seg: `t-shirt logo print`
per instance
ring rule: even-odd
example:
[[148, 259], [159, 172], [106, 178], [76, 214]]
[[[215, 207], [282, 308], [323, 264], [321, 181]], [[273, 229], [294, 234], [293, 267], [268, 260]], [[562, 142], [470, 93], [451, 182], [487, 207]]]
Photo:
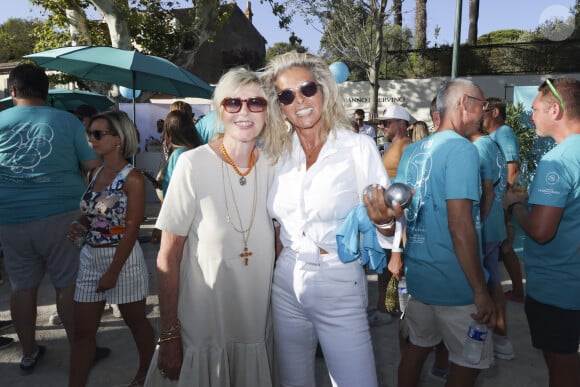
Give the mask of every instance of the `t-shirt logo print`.
[[559, 175], [555, 172], [551, 172], [547, 174], [545, 180], [548, 185], [553, 185], [558, 183], [560, 179]]
[[[13, 173], [22, 173], [26, 170], [33, 170], [40, 162], [44, 158], [48, 157], [52, 151], [52, 146], [51, 142], [54, 137], [54, 132], [52, 128], [45, 124], [32, 125], [24, 124], [19, 126], [14, 127], [12, 131], [7, 131], [0, 134], [0, 167], [10, 168]], [[13, 150], [17, 147], [16, 151]]]

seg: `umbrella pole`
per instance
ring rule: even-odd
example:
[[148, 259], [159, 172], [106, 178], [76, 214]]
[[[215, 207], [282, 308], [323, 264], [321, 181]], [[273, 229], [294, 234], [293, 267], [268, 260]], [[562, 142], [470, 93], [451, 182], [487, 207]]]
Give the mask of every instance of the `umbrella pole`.
[[[136, 76], [135, 71], [132, 71], [132, 93], [133, 113], [133, 122], [138, 132], [138, 129], [136, 123], [136, 107], [135, 94], [135, 90]], [[131, 159], [132, 159], [132, 162], [133, 166], [136, 166], [136, 157], [134, 154]]]

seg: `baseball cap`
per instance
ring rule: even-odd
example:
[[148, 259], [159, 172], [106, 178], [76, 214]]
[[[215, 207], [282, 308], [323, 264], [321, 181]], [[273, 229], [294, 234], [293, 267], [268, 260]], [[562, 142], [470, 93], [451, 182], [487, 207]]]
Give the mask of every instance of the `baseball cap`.
[[404, 120], [408, 122], [410, 121], [410, 116], [406, 109], [401, 106], [397, 105], [389, 105], [377, 119], [377, 120], [381, 120], [396, 119]]

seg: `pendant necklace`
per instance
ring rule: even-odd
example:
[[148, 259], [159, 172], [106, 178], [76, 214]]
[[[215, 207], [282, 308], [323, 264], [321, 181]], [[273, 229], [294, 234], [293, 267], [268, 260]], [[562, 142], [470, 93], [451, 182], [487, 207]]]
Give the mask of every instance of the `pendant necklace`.
[[227, 168], [227, 180], [230, 187], [231, 197], [233, 202], [239, 225], [239, 228], [233, 223], [230, 215], [230, 211], [228, 203], [228, 196], [226, 188], [226, 183], [224, 162], [222, 161], [221, 165], [222, 167], [222, 178], [224, 193], [225, 204], [227, 215], [227, 223], [231, 225], [234, 230], [242, 235], [242, 239], [244, 244], [244, 247], [242, 251], [239, 255], [243, 260], [245, 266], [249, 265], [249, 259], [253, 254], [248, 248], [248, 241], [255, 217], [257, 202], [257, 166], [254, 172], [254, 190], [251, 214], [249, 224], [245, 230], [244, 227], [234, 191], [229, 172]]
[[239, 184], [243, 186], [247, 183], [246, 177], [251, 171], [255, 163], [255, 152], [252, 150], [249, 162], [249, 165], [246, 172], [242, 173], [235, 164], [228, 153], [225, 147], [223, 141], [220, 146], [221, 152], [225, 159], [228, 164], [232, 166], [236, 173], [240, 176], [239, 180]]

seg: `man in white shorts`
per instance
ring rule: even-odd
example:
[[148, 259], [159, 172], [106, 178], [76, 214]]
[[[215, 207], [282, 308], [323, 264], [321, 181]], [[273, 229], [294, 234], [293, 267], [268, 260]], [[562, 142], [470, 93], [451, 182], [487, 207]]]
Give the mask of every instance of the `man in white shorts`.
[[437, 96], [437, 109], [440, 114], [441, 122], [436, 132], [424, 140], [409, 145], [403, 154], [397, 173], [397, 181], [406, 184], [415, 190], [412, 202], [405, 214], [407, 218], [405, 256], [407, 288], [411, 296], [405, 312], [409, 333], [409, 343], [404, 350], [398, 372], [398, 387], [417, 386], [423, 364], [433, 347], [443, 341], [449, 351], [450, 371], [446, 386], [473, 386], [480, 370], [489, 367], [493, 359], [493, 347], [490, 337], [485, 341], [480, 361], [474, 365], [464, 359], [462, 353], [469, 326], [475, 320], [492, 327], [495, 323], [495, 307], [487, 290], [481, 255], [479, 213], [479, 152], [467, 138], [476, 132], [480, 124], [486, 102], [480, 88], [472, 82], [464, 79], [455, 79], [441, 86]]

